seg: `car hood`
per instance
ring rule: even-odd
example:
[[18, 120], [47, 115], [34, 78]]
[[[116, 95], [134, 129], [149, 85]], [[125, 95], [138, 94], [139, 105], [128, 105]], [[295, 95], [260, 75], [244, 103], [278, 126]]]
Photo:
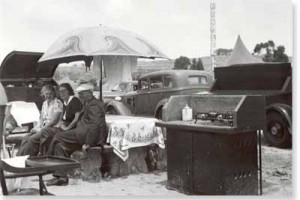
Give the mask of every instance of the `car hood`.
[[[3, 79], [20, 79], [43, 78], [52, 78], [56, 69], [57, 65], [51, 64], [39, 64], [38, 61], [43, 54], [42, 52], [31, 52], [17, 51], [13, 51], [6, 56], [1, 64], [0, 69], [0, 78]], [[43, 66], [46, 65], [48, 66]]]
[[[119, 91], [102, 91], [102, 96], [105, 97], [111, 97], [122, 96], [126, 93]], [[101, 92], [97, 91], [94, 91], [94, 94], [98, 94]]]
[[104, 91], [102, 92], [103, 96], [120, 96], [124, 95], [124, 92], [118, 91]]

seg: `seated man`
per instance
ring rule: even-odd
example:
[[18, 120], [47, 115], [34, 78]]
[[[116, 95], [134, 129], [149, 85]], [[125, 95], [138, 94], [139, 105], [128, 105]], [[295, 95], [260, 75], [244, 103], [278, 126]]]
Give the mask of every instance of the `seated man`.
[[[87, 84], [83, 84], [76, 89], [84, 105], [84, 109], [80, 116], [75, 129], [57, 133], [54, 137], [46, 154], [63, 157], [69, 157], [74, 152], [78, 150], [83, 150], [84, 152], [90, 147], [100, 145], [104, 145], [106, 141], [107, 135], [107, 131], [105, 119], [105, 115], [104, 104], [93, 96], [93, 86]], [[63, 171], [59, 171], [52, 175], [56, 178], [50, 180], [47, 184], [48, 186], [53, 185], [67, 185], [68, 181], [67, 172]]]

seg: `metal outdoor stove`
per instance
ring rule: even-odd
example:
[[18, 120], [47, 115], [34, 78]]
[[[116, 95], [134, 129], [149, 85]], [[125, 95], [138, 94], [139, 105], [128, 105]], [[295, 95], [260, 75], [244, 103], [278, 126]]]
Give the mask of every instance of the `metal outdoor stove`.
[[[163, 113], [163, 118], [166, 122], [157, 122], [156, 125], [166, 127], [167, 133], [167, 151], [168, 185], [171, 188], [176, 189], [187, 194], [218, 195], [257, 195], [259, 190], [259, 184], [260, 154], [260, 141], [257, 132], [259, 130], [264, 129], [265, 115], [264, 110], [265, 102], [264, 98], [257, 96], [240, 96], [212, 95], [210, 96], [176, 96], [172, 97], [164, 108]], [[191, 121], [185, 122], [181, 121], [181, 110], [187, 103], [193, 110], [195, 118]]]

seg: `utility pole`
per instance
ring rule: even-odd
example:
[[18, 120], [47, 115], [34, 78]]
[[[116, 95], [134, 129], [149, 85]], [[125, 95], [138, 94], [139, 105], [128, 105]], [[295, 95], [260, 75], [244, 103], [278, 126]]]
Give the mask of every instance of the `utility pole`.
[[216, 22], [215, 18], [216, 4], [214, 0], [211, 0], [210, 5], [210, 47], [211, 65], [211, 69], [213, 74], [214, 74], [214, 70], [216, 66], [215, 55], [216, 57]]

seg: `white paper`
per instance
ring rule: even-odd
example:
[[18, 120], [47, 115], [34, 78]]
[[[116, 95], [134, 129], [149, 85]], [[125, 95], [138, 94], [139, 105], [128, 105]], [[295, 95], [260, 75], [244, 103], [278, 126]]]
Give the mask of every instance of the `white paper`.
[[26, 159], [30, 156], [28, 155], [24, 155], [26, 156], [17, 156], [13, 158], [2, 159], [2, 161], [6, 163], [11, 166], [21, 168], [26, 166], [25, 163]]
[[34, 122], [38, 122], [40, 117], [40, 113], [35, 103], [31, 102], [17, 101], [12, 101], [11, 103], [10, 101], [11, 108], [10, 112], [16, 121], [18, 126], [22, 126], [22, 124], [24, 124]]

